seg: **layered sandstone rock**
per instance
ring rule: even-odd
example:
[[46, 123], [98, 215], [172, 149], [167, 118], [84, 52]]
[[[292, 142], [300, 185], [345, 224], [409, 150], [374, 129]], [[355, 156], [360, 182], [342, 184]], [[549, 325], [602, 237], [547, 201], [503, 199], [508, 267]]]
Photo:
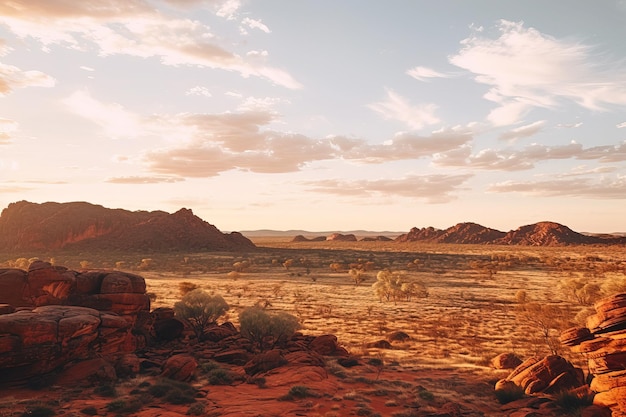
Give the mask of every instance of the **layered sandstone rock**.
[[0, 269], [0, 352], [0, 382], [24, 381], [31, 377], [48, 373], [72, 362], [100, 356], [112, 356], [134, 351], [145, 346], [150, 327], [150, 301], [145, 293], [146, 285], [143, 278], [133, 274], [116, 271], [93, 271], [81, 273], [40, 261], [31, 263], [27, 272], [17, 269]]
[[593, 404], [612, 408], [613, 417], [626, 416], [626, 293], [613, 295], [597, 302], [594, 306], [596, 312], [587, 319], [587, 328], [575, 328], [565, 331], [561, 336], [562, 343], [571, 346], [573, 351], [583, 354], [587, 359], [590, 372], [593, 376], [590, 386], [591, 390], [596, 393]]
[[533, 357], [528, 359], [515, 368], [508, 377], [497, 382], [495, 390], [506, 389], [512, 384], [522, 388], [527, 395], [544, 394], [554, 394], [583, 386], [585, 384], [582, 370], [573, 366], [570, 362], [558, 355], [551, 355], [544, 358]]

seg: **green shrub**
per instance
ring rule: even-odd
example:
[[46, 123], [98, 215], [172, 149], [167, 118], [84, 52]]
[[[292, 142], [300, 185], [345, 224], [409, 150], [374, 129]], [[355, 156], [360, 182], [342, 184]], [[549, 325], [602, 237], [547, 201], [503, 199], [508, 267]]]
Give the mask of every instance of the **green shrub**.
[[255, 306], [244, 309], [239, 316], [241, 335], [249, 340], [261, 350], [270, 349], [278, 345], [286, 343], [300, 326], [296, 317], [287, 313], [282, 312], [270, 315], [267, 311], [260, 307]]
[[113, 397], [117, 396], [117, 392], [115, 386], [110, 384], [104, 384], [106, 385], [101, 385], [94, 388], [94, 393], [104, 397]]
[[55, 415], [55, 411], [48, 407], [40, 405], [36, 405], [38, 406], [33, 406], [27, 407], [25, 412], [20, 415], [23, 417], [50, 417]]
[[321, 396], [314, 392], [306, 386], [300, 385], [295, 385], [297, 386], [292, 386], [287, 394], [279, 398], [279, 400], [286, 401], [297, 399], [301, 399], [309, 397], [313, 397], [317, 398]]
[[584, 408], [593, 404], [594, 394], [590, 392], [564, 391], [557, 393], [554, 402], [566, 415], [578, 415], [582, 410]]
[[420, 399], [427, 401], [432, 401], [434, 398], [434, 393], [433, 395], [430, 391], [423, 389], [421, 389], [417, 394]]
[[526, 395], [523, 388], [513, 384], [505, 386], [507, 387], [495, 391], [496, 398], [500, 404], [505, 404], [522, 398]]
[[195, 403], [190, 406], [186, 414], [189, 415], [196, 416], [200, 416], [204, 415], [205, 408], [204, 404], [200, 403]]
[[135, 399], [129, 400], [119, 399], [111, 402], [106, 406], [107, 410], [112, 412], [123, 413], [133, 413], [141, 410], [142, 406], [141, 402]]
[[214, 361], [210, 360], [208, 361], [204, 361], [199, 364], [199, 368], [202, 373], [207, 374], [212, 371], [216, 369], [220, 368], [220, 364]]
[[184, 295], [180, 301], [174, 304], [174, 308], [176, 316], [190, 325], [196, 334], [199, 340], [203, 339], [205, 330], [208, 325], [213, 324], [231, 308], [220, 295], [211, 295], [201, 289], [194, 289]]
[[221, 368], [216, 368], [211, 371], [207, 374], [209, 385], [230, 385], [233, 381], [233, 377], [230, 371]]
[[93, 416], [97, 415], [98, 414], [98, 410], [94, 407], [93, 406], [89, 406], [80, 410], [81, 413], [86, 415]]
[[153, 385], [148, 388], [148, 393], [154, 397], [161, 398], [168, 403], [177, 405], [186, 404], [195, 402], [195, 397], [197, 393], [196, 389], [187, 383], [166, 379], [157, 380]]

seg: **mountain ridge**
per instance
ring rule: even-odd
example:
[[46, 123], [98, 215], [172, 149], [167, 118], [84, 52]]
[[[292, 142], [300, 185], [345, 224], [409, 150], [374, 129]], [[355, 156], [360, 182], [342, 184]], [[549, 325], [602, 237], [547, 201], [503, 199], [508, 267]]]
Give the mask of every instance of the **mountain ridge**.
[[237, 232], [223, 233], [213, 225], [195, 216], [190, 209], [183, 208], [172, 214], [161, 211], [130, 211], [122, 209], [112, 209], [85, 202], [58, 203], [54, 202], [38, 203], [20, 201], [11, 204], [0, 213], [0, 250], [6, 251], [19, 250], [57, 250], [61, 249], [84, 250], [118, 249], [125, 250], [170, 251], [184, 250], [235, 251], [252, 249], [256, 247], [249, 239]]

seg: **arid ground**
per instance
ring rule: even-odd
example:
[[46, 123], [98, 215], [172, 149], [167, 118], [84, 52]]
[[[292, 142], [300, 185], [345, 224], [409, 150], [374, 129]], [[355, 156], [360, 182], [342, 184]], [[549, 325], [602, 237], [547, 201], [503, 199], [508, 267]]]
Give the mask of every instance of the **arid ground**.
[[[464, 415], [504, 415], [493, 393], [493, 384], [510, 371], [493, 369], [490, 362], [497, 354], [511, 352], [524, 359], [533, 355], [545, 355], [554, 350], [582, 367], [582, 359], [553, 343], [559, 331], [581, 319], [584, 302], [575, 299], [567, 285], [576, 281], [599, 284], [619, 283], [626, 279], [626, 252], [623, 247], [565, 247], [551, 248], [454, 245], [401, 244], [394, 242], [290, 242], [285, 238], [254, 238], [260, 250], [246, 254], [193, 254], [135, 259], [127, 253], [116, 262], [112, 256], [104, 260], [82, 254], [93, 268], [116, 265], [145, 276], [148, 290], [154, 299], [151, 307], [172, 306], [181, 298], [181, 286], [195, 286], [224, 297], [231, 307], [225, 319], [237, 324], [238, 314], [243, 308], [258, 304], [272, 311], [283, 311], [298, 317], [304, 334], [320, 335], [332, 333], [349, 352], [361, 358], [365, 366], [347, 369], [329, 361], [329, 380], [321, 384], [311, 381], [309, 385], [312, 390], [331, 390], [326, 396], [303, 399], [292, 411], [263, 414], [258, 408], [277, 395], [274, 391], [253, 391], [251, 386], [211, 388], [214, 404], [221, 404], [221, 415], [371, 415], [407, 415], [400, 406], [410, 393], [421, 396], [421, 409], [439, 410], [448, 402], [461, 405]], [[387, 269], [401, 274], [405, 280], [422, 283], [429, 295], [408, 300], [380, 300], [372, 288], [378, 272]], [[557, 324], [542, 325], [542, 317], [529, 317], [521, 312], [524, 303], [555, 306], [562, 314]], [[26, 392], [12, 398], [0, 397], [6, 415], [7, 401], [25, 401]], [[272, 383], [271, 377], [267, 387], [285, 390], [287, 381]], [[56, 262], [67, 265], [80, 258], [69, 257]], [[236, 407], [242, 401], [253, 405], [245, 411]], [[356, 269], [363, 281], [355, 285]], [[403, 332], [408, 338], [396, 337], [398, 332]], [[367, 410], [359, 414], [359, 406]]]

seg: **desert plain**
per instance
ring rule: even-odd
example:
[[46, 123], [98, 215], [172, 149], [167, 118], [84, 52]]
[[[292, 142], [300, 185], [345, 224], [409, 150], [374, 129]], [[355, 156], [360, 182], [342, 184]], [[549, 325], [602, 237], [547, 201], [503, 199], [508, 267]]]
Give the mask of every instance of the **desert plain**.
[[[579, 295], [580, 284], [591, 284], [594, 291], [613, 291], [626, 283], [626, 250], [619, 246], [573, 246], [551, 247], [464, 245], [366, 241], [348, 242], [326, 241], [293, 242], [288, 237], [254, 237], [257, 250], [241, 253], [199, 253], [153, 254], [107, 253], [53, 254], [55, 263], [71, 268], [122, 269], [144, 276], [153, 308], [170, 307], [180, 300], [185, 288], [198, 288], [223, 297], [231, 308], [222, 320], [238, 325], [238, 312], [256, 304], [270, 311], [290, 313], [299, 319], [301, 333], [309, 335], [335, 334], [339, 344], [360, 361], [358, 366], [345, 368], [328, 357], [324, 377], [276, 372], [268, 374], [263, 387], [241, 383], [210, 386], [201, 378], [193, 382], [205, 396], [202, 416], [324, 416], [373, 415], [397, 417], [427, 415], [500, 416], [512, 413], [498, 402], [493, 390], [496, 381], [507, 376], [510, 370], [495, 369], [491, 360], [501, 353], [512, 353], [523, 359], [557, 353], [584, 369], [584, 358], [557, 343], [560, 331], [584, 322], [585, 312], [593, 300]], [[32, 404], [54, 403], [58, 415], [86, 415], [79, 410], [89, 410], [98, 415], [176, 416], [194, 414], [189, 405], [150, 405], [119, 413], [106, 406], [114, 400], [96, 397], [87, 389], [52, 386], [38, 391], [23, 389], [0, 392], [0, 416], [26, 415]], [[380, 271], [390, 271], [426, 290], [407, 299], [381, 299], [372, 288]], [[118, 382], [117, 395], [126, 398], [147, 380], [145, 376]], [[284, 397], [293, 386], [306, 387], [312, 394], [284, 401]], [[235, 375], [243, 372], [235, 367], [228, 370]], [[181, 345], [180, 351], [194, 347]]]

